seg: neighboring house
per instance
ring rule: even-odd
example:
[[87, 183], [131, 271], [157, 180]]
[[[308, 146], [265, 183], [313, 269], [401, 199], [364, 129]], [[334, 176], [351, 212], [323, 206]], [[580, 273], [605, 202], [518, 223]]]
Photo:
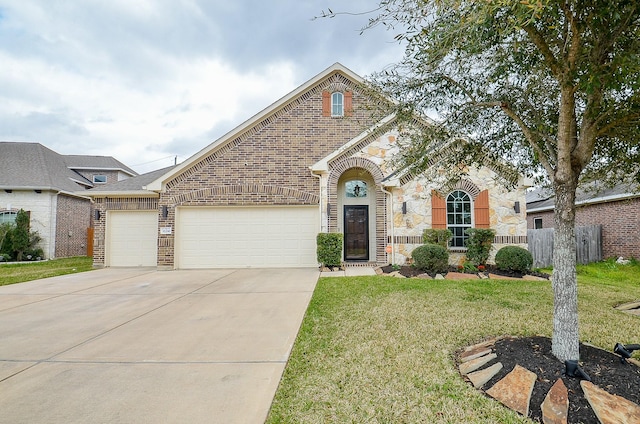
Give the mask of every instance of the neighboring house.
[[82, 192], [99, 184], [112, 183], [138, 174], [112, 157], [94, 156], [61, 155], [38, 143], [16, 142], [0, 142], [0, 222], [13, 222], [19, 210], [23, 209], [29, 213], [31, 231], [37, 231], [42, 239], [40, 244], [47, 258], [87, 255], [87, 233], [91, 223], [91, 199]]
[[99, 266], [155, 266], [166, 269], [237, 267], [283, 267], [316, 266], [316, 237], [318, 232], [339, 232], [344, 234], [344, 261], [362, 264], [404, 263], [414, 248], [422, 243], [422, 231], [427, 228], [450, 228], [456, 235], [451, 249], [457, 262], [464, 253], [464, 230], [471, 226], [496, 229], [495, 248], [511, 243], [526, 246], [526, 220], [518, 205], [524, 204], [524, 183], [511, 191], [500, 184], [500, 175], [488, 168], [470, 169], [468, 177], [446, 190], [421, 178], [415, 178], [393, 169], [390, 160], [398, 150], [393, 115], [375, 122], [367, 105], [370, 99], [357, 88], [364, 82], [361, 78], [340, 64], [335, 64], [182, 163], [168, 170], [88, 191], [101, 218], [95, 222], [94, 265]]
[[[579, 190], [576, 196], [576, 226], [602, 225], [603, 258], [611, 257], [640, 258], [640, 190], [629, 185], [621, 184], [610, 188]], [[538, 188], [526, 194], [527, 202], [527, 225], [529, 229], [554, 228], [554, 209], [555, 201], [553, 192], [547, 189]]]

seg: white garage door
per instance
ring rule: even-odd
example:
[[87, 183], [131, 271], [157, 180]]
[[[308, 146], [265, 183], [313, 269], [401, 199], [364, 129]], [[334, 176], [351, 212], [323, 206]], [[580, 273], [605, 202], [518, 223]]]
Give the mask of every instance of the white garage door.
[[120, 267], [157, 266], [157, 253], [158, 213], [154, 211], [108, 211], [107, 216], [107, 237], [106, 262], [107, 266]]
[[194, 207], [178, 208], [176, 231], [176, 266], [183, 269], [196, 268], [252, 267], [298, 267], [317, 266], [316, 253], [316, 236], [319, 230], [318, 207], [295, 207], [224, 207], [220, 208]]

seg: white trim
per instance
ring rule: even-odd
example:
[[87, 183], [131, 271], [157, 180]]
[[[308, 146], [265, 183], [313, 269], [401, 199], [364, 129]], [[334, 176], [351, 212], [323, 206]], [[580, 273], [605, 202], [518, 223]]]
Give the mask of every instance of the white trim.
[[328, 163], [361, 141], [369, 136], [379, 128], [392, 122], [396, 117], [395, 113], [384, 118], [371, 127], [361, 133], [347, 143], [343, 145], [338, 149], [309, 167], [313, 173], [319, 173], [328, 172], [329, 168]]
[[[574, 204], [577, 206], [610, 202], [630, 199], [640, 197], [640, 193], [625, 193], [623, 194], [619, 194], [594, 198], [580, 201], [578, 201]], [[555, 209], [555, 205], [556, 204], [552, 205], [536, 208], [526, 210], [527, 214], [538, 212], [543, 212], [552, 211]]]

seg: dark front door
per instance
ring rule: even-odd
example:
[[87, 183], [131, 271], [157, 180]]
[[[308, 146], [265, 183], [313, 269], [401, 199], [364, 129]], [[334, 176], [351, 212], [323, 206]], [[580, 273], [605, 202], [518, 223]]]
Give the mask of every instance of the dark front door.
[[359, 205], [357, 206], [344, 206], [344, 226], [345, 260], [369, 260], [368, 214], [368, 205]]

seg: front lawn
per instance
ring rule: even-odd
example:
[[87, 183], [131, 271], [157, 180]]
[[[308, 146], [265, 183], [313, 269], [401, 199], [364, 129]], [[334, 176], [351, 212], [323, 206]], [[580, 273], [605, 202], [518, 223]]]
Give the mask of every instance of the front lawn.
[[[506, 335], [552, 335], [552, 284], [547, 281], [470, 280], [466, 281], [399, 279], [383, 276], [351, 278], [322, 278], [318, 283], [269, 414], [267, 423], [485, 423], [489, 422], [512, 423], [531, 422], [488, 398], [463, 380], [456, 369], [455, 354], [457, 350], [491, 336]], [[578, 267], [581, 341], [611, 350], [616, 342], [640, 343], [640, 318], [612, 309], [618, 304], [640, 299], [640, 264], [619, 265], [610, 261]]]
[[73, 257], [71, 258], [63, 258], [46, 261], [23, 263], [6, 263], [0, 265], [0, 286], [56, 276], [93, 270], [92, 257]]

